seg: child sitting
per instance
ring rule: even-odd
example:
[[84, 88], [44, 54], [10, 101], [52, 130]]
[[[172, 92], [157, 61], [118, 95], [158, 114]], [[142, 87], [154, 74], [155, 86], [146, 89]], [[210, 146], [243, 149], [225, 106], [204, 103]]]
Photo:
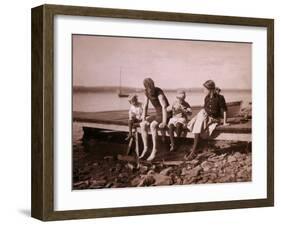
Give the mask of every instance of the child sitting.
[[129, 111], [129, 118], [128, 123], [129, 129], [129, 133], [126, 139], [127, 140], [129, 140], [132, 136], [132, 130], [135, 122], [136, 123], [140, 123], [141, 121], [143, 110], [142, 103], [138, 101], [137, 95], [133, 94], [135, 95], [130, 95], [128, 100], [131, 105]]
[[186, 127], [188, 120], [188, 116], [191, 116], [192, 113], [190, 105], [184, 100], [186, 96], [184, 91], [178, 91], [176, 96], [177, 100], [170, 106], [167, 109], [167, 111], [172, 111], [172, 118], [170, 119], [168, 123], [169, 133], [171, 143], [170, 146], [170, 151], [174, 151], [175, 150], [174, 131], [176, 131], [177, 137], [180, 137], [184, 127]]

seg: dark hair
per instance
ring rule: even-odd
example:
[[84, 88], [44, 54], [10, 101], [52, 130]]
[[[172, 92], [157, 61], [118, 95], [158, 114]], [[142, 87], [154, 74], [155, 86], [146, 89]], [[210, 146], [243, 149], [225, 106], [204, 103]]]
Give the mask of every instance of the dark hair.
[[145, 78], [143, 82], [143, 84], [146, 90], [147, 88], [148, 90], [148, 88], [152, 90], [155, 88], [154, 81], [150, 78]]
[[215, 88], [217, 89], [215, 89], [217, 93], [220, 93], [221, 91], [222, 90], [218, 87]]

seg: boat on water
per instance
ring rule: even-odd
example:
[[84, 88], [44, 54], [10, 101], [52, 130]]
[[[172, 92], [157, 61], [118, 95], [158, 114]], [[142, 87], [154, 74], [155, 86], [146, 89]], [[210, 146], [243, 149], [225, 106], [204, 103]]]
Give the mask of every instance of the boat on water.
[[[87, 137], [91, 135], [92, 131], [96, 129], [100, 129], [104, 131], [127, 132], [128, 130], [128, 112], [129, 111], [125, 110], [114, 111], [92, 112], [73, 112], [73, 122], [78, 122], [82, 125], [84, 133]], [[220, 140], [232, 140], [247, 141], [251, 141], [251, 137], [252, 125], [251, 120], [244, 121], [244, 118], [239, 115], [241, 109], [242, 101], [237, 101], [233, 102], [228, 102], [227, 105], [228, 109], [227, 116], [229, 125], [218, 125], [213, 134], [211, 139]], [[204, 106], [192, 106], [193, 118]], [[187, 139], [193, 137], [193, 134], [188, 132], [186, 135]], [[153, 109], [149, 109], [148, 114], [153, 113]], [[168, 136], [168, 132], [166, 135]]]
[[118, 97], [121, 98], [129, 97], [129, 94], [123, 93], [122, 88], [122, 68], [120, 68], [120, 73], [119, 78], [120, 76], [119, 81], [119, 88]]

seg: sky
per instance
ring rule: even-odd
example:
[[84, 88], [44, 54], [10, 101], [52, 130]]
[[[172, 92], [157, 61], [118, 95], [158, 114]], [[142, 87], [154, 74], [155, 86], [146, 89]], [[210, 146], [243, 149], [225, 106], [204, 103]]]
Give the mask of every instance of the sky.
[[73, 35], [73, 82], [74, 86], [84, 86], [88, 87], [99, 86], [118, 86], [119, 82], [120, 70], [122, 77], [122, 86], [139, 87], [143, 87], [143, 79], [150, 76], [155, 82], [156, 86], [163, 88], [175, 89], [180, 88], [196, 88], [201, 87], [204, 82], [209, 79], [213, 79], [218, 87], [229, 89], [251, 89], [251, 43], [214, 42], [208, 41], [179, 40], [136, 38], [96, 36], [84, 35]]

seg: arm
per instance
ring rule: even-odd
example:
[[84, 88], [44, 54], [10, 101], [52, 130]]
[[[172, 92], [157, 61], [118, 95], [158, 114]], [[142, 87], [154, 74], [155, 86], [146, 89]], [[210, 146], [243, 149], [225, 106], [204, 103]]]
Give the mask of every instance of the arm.
[[166, 108], [167, 112], [171, 112], [173, 109], [171, 105]]
[[162, 107], [162, 122], [159, 126], [160, 128], [164, 128], [166, 126], [167, 118], [167, 111], [166, 107], [167, 108], [165, 100], [163, 95], [159, 95], [158, 98]]
[[133, 114], [130, 107], [129, 112], [129, 120], [133, 120], [132, 119]]
[[186, 104], [184, 105], [186, 105], [184, 109], [187, 116], [188, 114], [188, 116], [192, 115], [192, 110], [190, 105], [186, 102]]
[[192, 109], [190, 107], [186, 109], [187, 114], [188, 116], [192, 115]]
[[143, 107], [142, 120], [143, 121], [144, 121], [147, 114], [148, 108], [149, 100], [146, 96], [145, 99]]
[[223, 114], [223, 125], [225, 125], [225, 126], [230, 124], [228, 123], [227, 122], [227, 118], [226, 111], [224, 111]]
[[221, 101], [220, 105], [221, 103], [221, 108], [223, 115], [223, 125], [229, 125], [227, 122], [227, 107], [226, 102], [224, 96], [219, 96], [221, 97]]

